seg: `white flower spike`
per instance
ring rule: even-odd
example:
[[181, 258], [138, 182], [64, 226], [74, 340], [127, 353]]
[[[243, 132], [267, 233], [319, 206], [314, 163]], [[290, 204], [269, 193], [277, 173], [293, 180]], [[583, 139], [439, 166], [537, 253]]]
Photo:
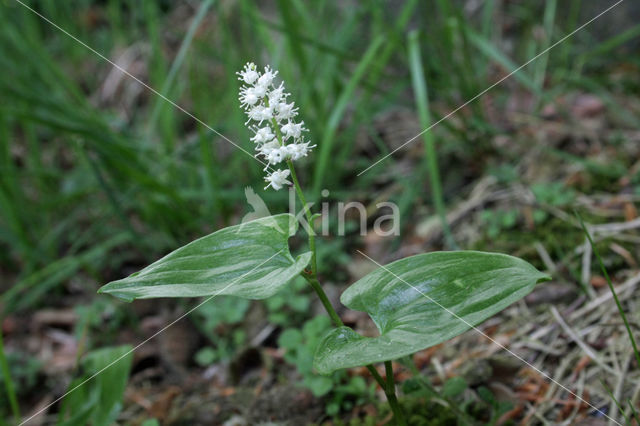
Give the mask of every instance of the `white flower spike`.
[[[261, 73], [253, 62], [248, 62], [241, 71], [236, 73], [244, 84], [240, 89], [239, 96], [241, 107], [248, 116], [247, 124], [253, 121], [257, 124], [249, 127], [255, 134], [250, 140], [256, 144], [257, 156], [263, 157], [266, 161], [265, 171], [272, 166], [287, 160], [295, 161], [306, 156], [315, 146], [303, 140], [303, 133], [307, 131], [303, 121], [295, 122], [294, 120], [298, 113], [295, 103], [286, 101], [289, 94], [285, 92], [284, 83], [275, 86], [275, 81], [278, 71], [266, 66]], [[269, 183], [265, 188], [271, 187], [276, 191], [287, 185], [293, 184], [286, 178], [291, 174], [288, 169], [273, 171], [264, 178]]]

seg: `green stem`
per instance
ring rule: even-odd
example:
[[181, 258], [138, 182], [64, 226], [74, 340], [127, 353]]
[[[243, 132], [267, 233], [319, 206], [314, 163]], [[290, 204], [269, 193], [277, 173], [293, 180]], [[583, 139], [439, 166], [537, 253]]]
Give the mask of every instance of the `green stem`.
[[291, 177], [295, 187], [297, 195], [303, 205], [303, 206], [309, 229], [306, 230], [308, 235], [309, 245], [312, 255], [311, 262], [312, 276], [317, 277], [316, 247], [315, 244], [315, 233], [313, 230], [313, 219], [308, 205], [307, 204], [296, 174], [294, 166], [291, 160], [287, 160], [287, 164], [291, 173]]
[[336, 326], [336, 327], [340, 327], [344, 325], [339, 316], [331, 304], [328, 298], [321, 285], [315, 276], [309, 276], [303, 273], [302, 276], [307, 280], [318, 296], [329, 315]]
[[407, 424], [404, 415], [404, 413], [400, 405], [396, 396], [395, 389], [395, 383], [393, 373], [392, 365], [391, 361], [385, 361], [385, 367], [387, 379], [386, 381], [385, 394], [388, 400], [390, 406], [394, 415], [395, 420], [397, 425], [401, 426], [405, 426]]
[[5, 354], [2, 333], [0, 329], [0, 367], [4, 378], [5, 386], [11, 408], [14, 416], [18, 423], [20, 419], [20, 412], [12, 379], [11, 379], [9, 366]]
[[[309, 283], [317, 294], [336, 327], [340, 327], [344, 325], [327, 296], [317, 278], [316, 248], [315, 243], [315, 234], [313, 230], [312, 216], [297, 177], [292, 160], [287, 160], [287, 164], [289, 168], [294, 186], [298, 197], [303, 205], [303, 207], [309, 228], [307, 231], [309, 246], [312, 253], [311, 264], [311, 272], [301, 274]], [[387, 372], [387, 382], [383, 379], [372, 365], [365, 366], [385, 392], [395, 418], [396, 422], [399, 426], [406, 426], [406, 421], [404, 415], [396, 397], [391, 363], [389, 360], [385, 365]], [[282, 145], [282, 138], [276, 123], [274, 125], [279, 143]]]
[[385, 393], [389, 404], [391, 408], [397, 425], [400, 426], [407, 426], [406, 419], [405, 420], [404, 414], [395, 394], [396, 393]]
[[387, 399], [394, 415], [394, 418], [398, 426], [406, 426], [406, 419], [397, 399], [395, 392], [395, 387], [392, 368], [391, 361], [386, 361], [385, 366], [387, 378], [386, 380], [382, 377], [372, 365], [365, 366], [377, 382], [384, 391]]
[[[304, 273], [300, 274], [306, 279], [315, 291], [332, 320], [337, 327], [343, 326], [341, 319], [333, 307], [317, 278], [317, 265], [316, 256], [315, 233], [313, 229], [313, 219], [310, 210], [303, 192], [298, 180], [296, 172], [292, 161], [289, 158], [286, 162], [290, 171], [291, 177], [298, 197], [303, 206], [304, 211], [307, 221], [308, 229], [305, 229], [308, 236], [309, 247], [312, 254], [311, 261], [311, 274]], [[279, 127], [275, 119], [272, 119], [272, 125], [275, 130], [278, 142], [282, 147], [284, 144]]]
[[287, 159], [287, 162], [298, 197], [303, 205], [309, 228], [307, 231], [309, 246], [312, 253], [311, 262], [311, 274], [302, 273], [302, 275], [309, 283], [317, 294], [336, 327], [343, 326], [343, 323], [328, 298], [317, 278], [316, 248], [315, 243], [315, 234], [312, 227], [312, 217], [305, 198], [296, 175], [292, 161]]
[[381, 387], [384, 391], [386, 388], [386, 383], [382, 376], [379, 374], [373, 365], [367, 365], [366, 367], [371, 374]]
[[384, 362], [386, 375], [386, 390], [389, 390], [395, 393], [395, 385], [393, 373], [392, 363], [390, 360]]

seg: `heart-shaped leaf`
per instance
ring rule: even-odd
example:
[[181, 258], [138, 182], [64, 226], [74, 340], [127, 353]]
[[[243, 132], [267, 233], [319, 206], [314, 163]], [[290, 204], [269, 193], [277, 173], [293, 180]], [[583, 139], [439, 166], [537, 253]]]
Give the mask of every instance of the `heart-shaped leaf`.
[[483, 321], [529, 293], [537, 282], [549, 278], [524, 260], [505, 255], [470, 251], [437, 252], [418, 255], [398, 260], [367, 275], [348, 288], [341, 296], [341, 302], [349, 308], [367, 312], [375, 323], [380, 333], [378, 337], [364, 337], [347, 327], [340, 327], [329, 332], [318, 346], [313, 365], [321, 373], [329, 373], [337, 369], [355, 367], [399, 358], [433, 346], [458, 335]]
[[311, 252], [304, 253], [294, 259], [289, 251], [288, 240], [297, 230], [297, 223], [294, 217], [288, 213], [259, 219], [239, 225], [228, 227], [196, 240], [174, 251], [140, 271], [126, 278], [106, 284], [98, 291], [131, 301], [137, 298], [180, 297], [196, 297], [212, 295], [231, 295], [252, 299], [263, 299], [274, 295], [303, 270], [311, 258]]

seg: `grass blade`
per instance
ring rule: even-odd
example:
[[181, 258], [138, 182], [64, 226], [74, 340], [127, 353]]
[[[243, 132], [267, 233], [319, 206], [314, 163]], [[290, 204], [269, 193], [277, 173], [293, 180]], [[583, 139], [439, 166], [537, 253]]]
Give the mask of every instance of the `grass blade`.
[[596, 46], [590, 51], [582, 55], [580, 59], [580, 63], [586, 63], [589, 59], [609, 52], [619, 46], [639, 36], [640, 34], [640, 24], [637, 24], [629, 29], [606, 40]]
[[[429, 102], [427, 85], [425, 81], [419, 42], [417, 30], [412, 30], [408, 36], [409, 50], [409, 61], [414, 93], [415, 101], [417, 105], [421, 128], [429, 128], [431, 125], [431, 119], [429, 111]], [[442, 188], [434, 139], [433, 134], [430, 130], [422, 134], [424, 142], [428, 173], [435, 209], [440, 219], [446, 244], [450, 248], [455, 249], [457, 247], [446, 218], [446, 210], [442, 192]]]
[[10, 372], [7, 360], [5, 355], [3, 339], [2, 332], [0, 332], [0, 366], [2, 373], [4, 379], [5, 387], [13, 414], [17, 422], [19, 422], [20, 416], [20, 412], [18, 403], [13, 382], [11, 378]]
[[365, 72], [374, 61], [377, 53], [384, 39], [381, 35], [374, 39], [358, 64], [351, 78], [340, 95], [333, 109], [323, 133], [323, 137], [321, 141], [318, 145], [319, 151], [317, 164], [314, 172], [313, 187], [313, 195], [319, 195], [326, 174], [330, 166], [330, 156], [337, 129], [345, 110]]
[[[160, 91], [161, 94], [168, 97], [172, 88], [177, 75], [183, 64], [188, 50], [191, 45], [195, 33], [210, 7], [212, 6], [214, 0], [204, 0], [200, 6], [195, 17], [194, 17], [182, 42]], [[157, 98], [148, 125], [149, 129], [154, 129], [158, 119], [163, 108], [169, 107], [165, 100], [161, 98]]]
[[[557, 7], [557, 0], [550, 0], [546, 2], [543, 21], [544, 35], [539, 47], [539, 52], [545, 51], [551, 43]], [[544, 84], [550, 54], [544, 55], [536, 62], [534, 72], [534, 82], [538, 90], [542, 91]]]
[[625, 313], [619, 300], [605, 266], [595, 245], [590, 234], [585, 225], [581, 216], [576, 211], [576, 215], [586, 236], [597, 259], [602, 272], [606, 280], [616, 304], [618, 310], [623, 321], [630, 339], [638, 365], [640, 366], [640, 352], [638, 348]]
[[640, 417], [634, 406], [632, 401], [630, 397], [628, 400], [628, 401], [632, 415], [638, 425], [640, 425]]
[[[511, 73], [518, 69], [518, 65], [497, 49], [487, 40], [483, 36], [467, 27], [468, 35], [468, 40], [483, 54], [503, 67], [507, 72]], [[542, 97], [542, 92], [531, 78], [523, 70], [513, 73], [513, 78], [521, 83], [525, 87], [537, 95]]]
[[601, 380], [601, 383], [619, 411], [623, 416], [624, 417], [627, 424], [631, 424], [628, 417], [625, 413], [623, 409], [620, 405], [618, 401], [611, 390], [606, 384], [605, 382]]

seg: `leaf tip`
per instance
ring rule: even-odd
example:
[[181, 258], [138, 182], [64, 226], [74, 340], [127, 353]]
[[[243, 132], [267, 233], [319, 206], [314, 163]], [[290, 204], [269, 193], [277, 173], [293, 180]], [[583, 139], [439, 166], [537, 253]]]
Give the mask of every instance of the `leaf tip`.
[[552, 276], [548, 274], [540, 272], [536, 281], [536, 285], [537, 284], [544, 282], [550, 281], [552, 280]]
[[134, 301], [136, 297], [127, 293], [120, 292], [116, 289], [110, 289], [112, 283], [108, 283], [97, 290], [97, 294], [108, 294], [126, 302], [130, 302]]

